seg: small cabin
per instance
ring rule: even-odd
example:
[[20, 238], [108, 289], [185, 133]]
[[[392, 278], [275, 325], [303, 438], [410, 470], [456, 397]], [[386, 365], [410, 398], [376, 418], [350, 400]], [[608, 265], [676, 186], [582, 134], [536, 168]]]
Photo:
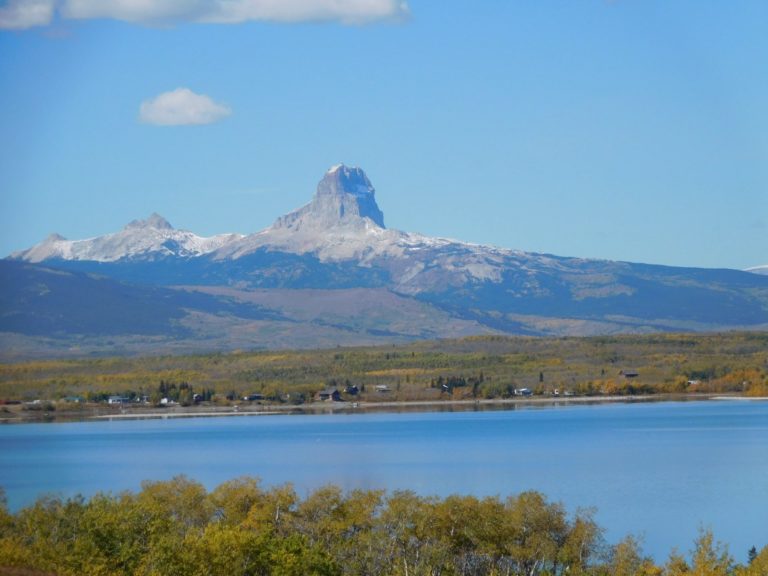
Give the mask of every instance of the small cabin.
[[334, 388], [335, 389], [328, 389], [320, 391], [317, 395], [317, 399], [321, 401], [341, 401], [341, 396], [338, 390]]

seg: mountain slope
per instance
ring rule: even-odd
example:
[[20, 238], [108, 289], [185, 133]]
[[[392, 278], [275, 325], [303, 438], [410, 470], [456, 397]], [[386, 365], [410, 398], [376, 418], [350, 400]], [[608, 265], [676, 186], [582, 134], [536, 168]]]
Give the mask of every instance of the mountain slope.
[[107, 278], [100, 278], [76, 272], [69, 272], [3, 260], [0, 264], [0, 278], [3, 288], [0, 294], [0, 330], [33, 335], [84, 333], [103, 335], [130, 333], [151, 335], [162, 334], [179, 334], [180, 330], [177, 321], [185, 315], [182, 308], [172, 301], [173, 292], [158, 287], [132, 287]]
[[216, 287], [179, 287], [175, 289], [130, 284], [94, 275], [5, 260], [0, 263], [0, 362], [26, 358], [95, 354], [158, 354], [207, 351], [215, 349], [307, 347], [387, 343], [491, 333], [495, 332], [471, 320], [457, 319], [431, 305], [381, 289], [319, 290], [264, 290], [246, 291]]
[[229, 299], [219, 299], [210, 295], [151, 286], [131, 285], [108, 278], [11, 261], [0, 261], [0, 331], [36, 335], [86, 334], [96, 336], [127, 334], [182, 337], [191, 335], [190, 330], [184, 326], [183, 321], [191, 311], [220, 315], [233, 315], [253, 319], [272, 318], [276, 316], [256, 305], [237, 303]]

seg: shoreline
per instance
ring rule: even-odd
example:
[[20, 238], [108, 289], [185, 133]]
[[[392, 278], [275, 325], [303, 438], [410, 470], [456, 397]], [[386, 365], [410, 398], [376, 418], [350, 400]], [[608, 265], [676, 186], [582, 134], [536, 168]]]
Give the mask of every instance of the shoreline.
[[198, 418], [248, 416], [347, 414], [492, 410], [501, 410], [533, 408], [549, 408], [580, 405], [619, 403], [639, 403], [720, 400], [747, 401], [767, 401], [767, 397], [751, 397], [709, 394], [656, 394], [639, 396], [609, 396], [547, 397], [492, 399], [385, 401], [377, 402], [317, 402], [301, 405], [274, 405], [270, 404], [225, 406], [174, 406], [169, 408], [143, 407], [114, 408], [103, 406], [92, 406], [77, 410], [46, 412], [29, 412], [19, 409], [0, 416], [0, 424], [47, 423], [82, 421]]

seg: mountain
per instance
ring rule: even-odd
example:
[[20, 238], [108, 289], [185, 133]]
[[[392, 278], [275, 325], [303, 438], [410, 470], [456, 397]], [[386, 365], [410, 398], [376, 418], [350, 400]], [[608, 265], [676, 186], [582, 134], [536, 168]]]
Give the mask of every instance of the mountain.
[[[368, 284], [385, 285], [399, 293], [416, 294], [450, 285], [461, 285], [469, 281], [499, 280], [506, 259], [520, 257], [521, 253], [392, 230], [385, 228], [383, 214], [375, 201], [375, 190], [362, 170], [339, 165], [330, 169], [318, 185], [316, 194], [309, 204], [280, 218], [269, 228], [226, 244], [211, 254], [213, 261], [234, 261], [257, 257], [265, 252], [307, 256], [326, 266], [348, 268], [349, 263], [358, 269], [354, 272], [347, 270], [345, 275], [366, 276]], [[319, 287], [327, 287], [328, 278], [324, 278]], [[366, 282], [359, 277], [356, 282]]]
[[129, 223], [119, 232], [91, 239], [70, 241], [58, 234], [52, 234], [39, 244], [29, 249], [12, 254], [9, 258], [34, 263], [59, 260], [72, 261], [113, 262], [129, 260], [158, 260], [162, 259], [200, 256], [214, 251], [226, 244], [243, 237], [237, 234], [225, 234], [207, 238], [198, 236], [190, 232], [174, 229], [168, 221], [154, 212], [147, 220], [136, 220]]
[[[477, 333], [549, 334], [570, 335], [688, 330], [761, 329], [768, 327], [768, 276], [733, 270], [684, 268], [563, 257], [478, 245], [386, 228], [373, 185], [361, 169], [339, 165], [324, 174], [310, 203], [277, 219], [270, 227], [249, 235], [227, 234], [206, 238], [172, 228], [168, 222], [154, 213], [148, 220], [132, 222], [119, 232], [90, 240], [68, 241], [56, 235], [25, 251], [12, 254], [8, 260], [108, 278], [135, 289], [162, 288], [210, 297], [220, 304], [222, 297], [234, 308], [203, 312], [209, 321], [200, 325], [194, 335], [200, 341], [238, 317], [240, 304], [267, 306], [275, 321], [291, 321], [278, 331], [282, 337], [268, 340], [264, 326], [251, 325], [237, 344], [284, 346], [350, 343], [372, 337], [393, 340]], [[332, 326], [344, 332], [312, 337], [319, 326]], [[210, 337], [210, 346], [233, 346], [218, 338]], [[185, 319], [200, 305], [188, 305]], [[332, 315], [325, 312], [329, 302], [334, 302]], [[370, 303], [380, 303], [378, 313]]]

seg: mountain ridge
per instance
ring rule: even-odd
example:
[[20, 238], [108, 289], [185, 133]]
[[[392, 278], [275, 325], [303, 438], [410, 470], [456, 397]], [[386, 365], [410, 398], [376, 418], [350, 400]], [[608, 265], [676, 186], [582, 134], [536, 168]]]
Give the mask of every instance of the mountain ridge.
[[[70, 241], [58, 236], [50, 236], [40, 244], [10, 255], [10, 259], [36, 263], [55, 261], [81, 261], [106, 262], [163, 260], [169, 257], [209, 257], [214, 261], [237, 260], [262, 249], [299, 254], [315, 253], [321, 262], [340, 262], [357, 260], [361, 266], [382, 265], [401, 278], [400, 289], [410, 293], [417, 293], [422, 290], [411, 281], [427, 268], [439, 268], [448, 273], [440, 275], [439, 281], [446, 281], [446, 276], [460, 275], [460, 281], [471, 279], [482, 281], [501, 278], [498, 269], [503, 263], [499, 258], [528, 254], [520, 251], [433, 237], [385, 228], [383, 214], [375, 200], [375, 190], [364, 172], [359, 168], [339, 164], [328, 170], [319, 184], [311, 203], [278, 218], [270, 227], [248, 235], [230, 234], [202, 237], [191, 232], [174, 229], [163, 217], [155, 213], [145, 220], [136, 220], [128, 224], [119, 232], [89, 239]], [[466, 262], [456, 261], [460, 254]]]
[[7, 259], [36, 263], [40, 263], [52, 260], [79, 260], [101, 262], [116, 262], [122, 260], [147, 259], [151, 260], [170, 256], [185, 257], [197, 256], [215, 251], [223, 245], [243, 236], [238, 234], [222, 234], [209, 237], [202, 237], [188, 231], [175, 229], [168, 221], [156, 212], [144, 220], [134, 220], [125, 225], [120, 231], [93, 238], [77, 240], [69, 240], [56, 233], [50, 235], [40, 243], [28, 249], [12, 253]]
[[[118, 232], [91, 239], [70, 241], [53, 235], [31, 249], [15, 253], [7, 260], [96, 275], [137, 286], [179, 287], [215, 295], [213, 299], [232, 298], [230, 289], [242, 294], [259, 291], [279, 291], [285, 301], [278, 309], [292, 308], [291, 296], [329, 301], [326, 292], [342, 291], [360, 318], [353, 321], [345, 316], [343, 342], [371, 336], [360, 301], [376, 300], [371, 294], [392, 294], [386, 312], [392, 320], [373, 330], [377, 336], [387, 335], [397, 341], [440, 334], [441, 322], [447, 333], [494, 333], [548, 335], [573, 335], [738, 329], [764, 330], [768, 325], [768, 275], [728, 269], [689, 268], [548, 255], [431, 237], [387, 228], [371, 182], [362, 170], [340, 164], [325, 172], [310, 203], [276, 219], [271, 226], [252, 234], [221, 234], [207, 238], [174, 228], [158, 213], [130, 223]], [[202, 314], [218, 326], [242, 323], [236, 318], [242, 309], [218, 305]], [[292, 329], [298, 334], [301, 322], [325, 323], [319, 304], [314, 318], [298, 315], [290, 330], [281, 324], [281, 343], [290, 345]], [[425, 333], [400, 316], [396, 309], [423, 310], [432, 329]], [[263, 342], [263, 329], [251, 323], [253, 342]], [[19, 299], [8, 306], [17, 312], [25, 305]], [[312, 343], [305, 330], [301, 344]], [[187, 313], [200, 317], [194, 305]], [[205, 339], [204, 330], [194, 336]]]
[[[78, 240], [69, 240], [54, 232], [37, 245], [9, 254], [8, 259], [39, 263], [49, 260], [89, 260], [103, 262], [117, 262], [121, 260], [153, 260], [170, 256], [193, 257], [209, 256], [216, 260], [240, 258], [260, 249], [281, 250], [301, 254], [310, 252], [317, 254], [321, 261], [339, 261], [359, 258], [363, 264], [375, 256], [400, 257], [409, 250], [441, 247], [448, 247], [490, 257], [503, 255], [519, 258], [537, 258], [543, 261], [601, 262], [617, 264], [658, 265], [597, 258], [567, 257], [425, 235], [388, 228], [384, 225], [384, 216], [375, 199], [375, 190], [364, 171], [358, 167], [349, 167], [342, 163], [332, 166], [320, 181], [313, 199], [305, 205], [277, 218], [271, 226], [249, 234], [223, 233], [207, 237], [185, 230], [177, 230], [162, 216], [155, 212], [145, 219], [132, 220], [116, 233]], [[748, 268], [745, 272], [768, 275], [768, 265]], [[486, 273], [471, 274], [479, 279], [498, 278], [498, 274]], [[695, 267], [666, 266], [670, 268], [699, 268]]]

